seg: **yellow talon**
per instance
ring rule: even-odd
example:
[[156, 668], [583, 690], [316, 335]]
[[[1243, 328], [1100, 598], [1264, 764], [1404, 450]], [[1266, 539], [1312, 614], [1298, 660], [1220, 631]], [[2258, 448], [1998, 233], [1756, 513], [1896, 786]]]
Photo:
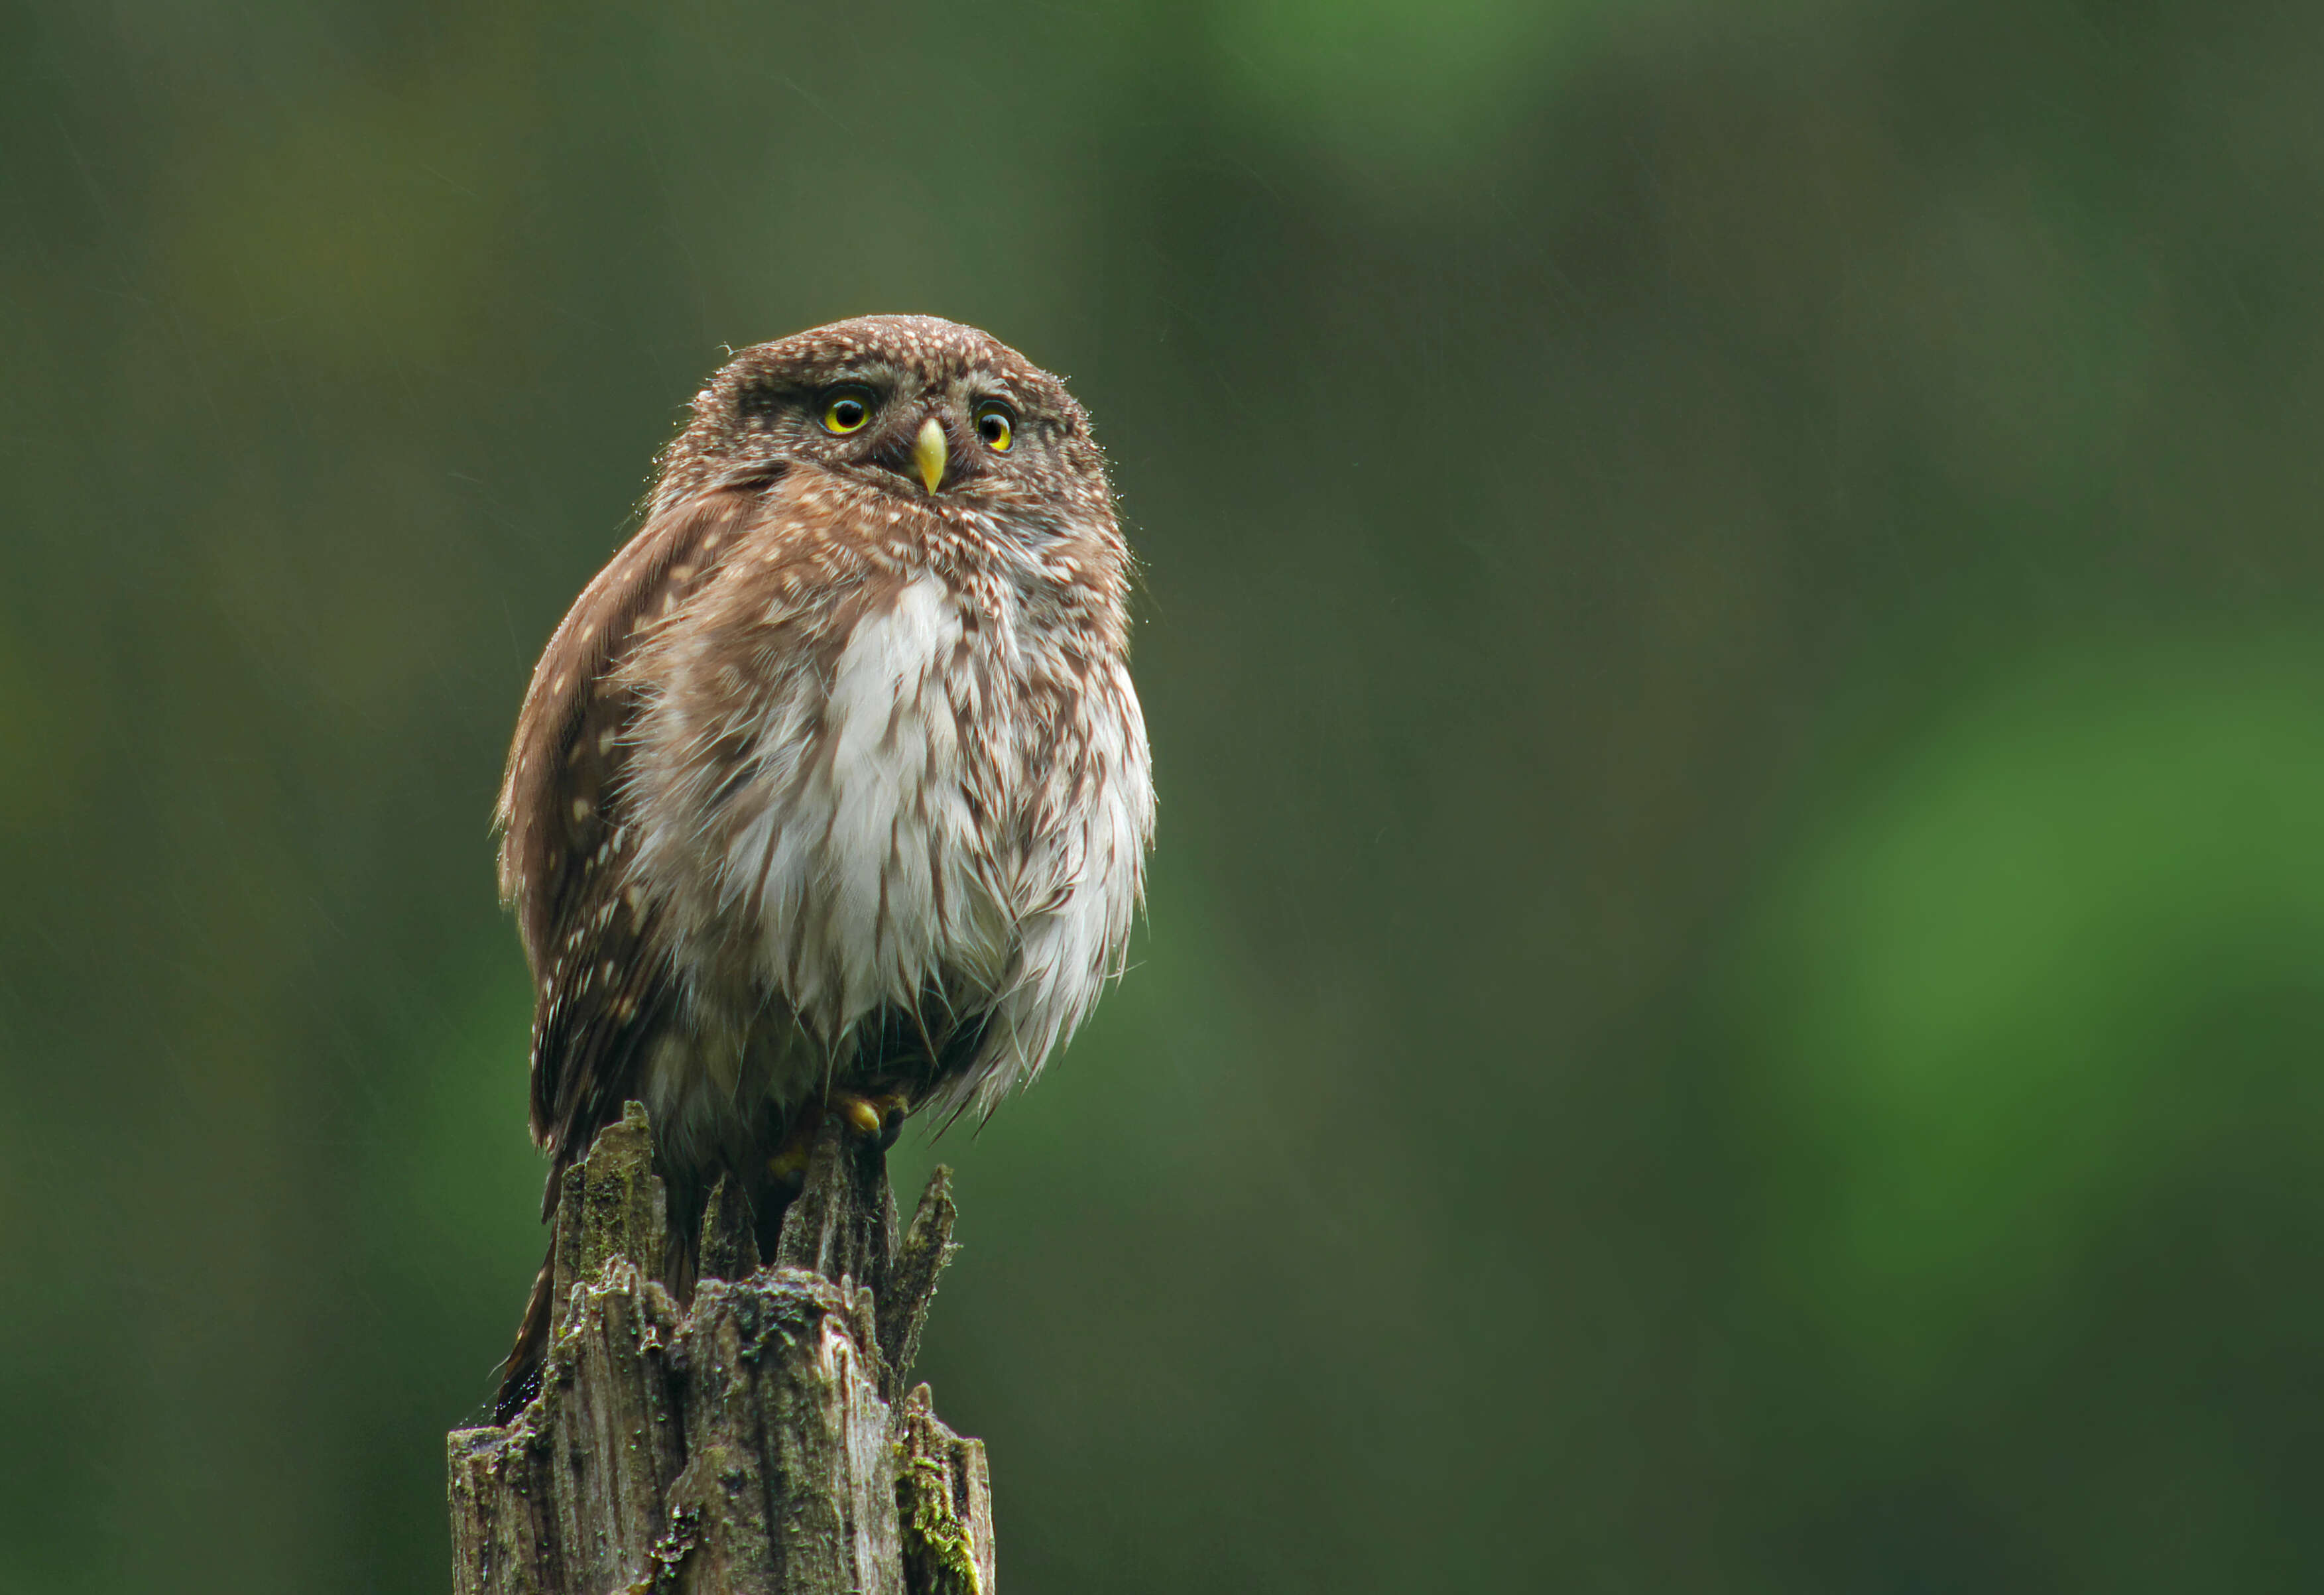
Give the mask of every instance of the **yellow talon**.
[[911, 1106], [900, 1092], [868, 1097], [844, 1089], [834, 1089], [818, 1107], [811, 1105], [795, 1116], [781, 1144], [768, 1157], [765, 1166], [770, 1182], [795, 1189], [803, 1184], [813, 1156], [816, 1130], [826, 1114], [837, 1114], [857, 1135], [877, 1142], [883, 1149], [892, 1145]]
[[831, 1095], [829, 1105], [835, 1108], [858, 1132], [867, 1137], [878, 1136], [883, 1129], [883, 1114], [872, 1101], [851, 1093], [835, 1092]]
[[868, 1096], [843, 1089], [834, 1091], [826, 1097], [825, 1111], [836, 1111], [853, 1129], [884, 1149], [893, 1145], [912, 1106], [902, 1092], [891, 1091]]
[[797, 1185], [802, 1183], [810, 1159], [813, 1145], [812, 1137], [793, 1135], [767, 1161], [767, 1171], [771, 1180], [778, 1184]]

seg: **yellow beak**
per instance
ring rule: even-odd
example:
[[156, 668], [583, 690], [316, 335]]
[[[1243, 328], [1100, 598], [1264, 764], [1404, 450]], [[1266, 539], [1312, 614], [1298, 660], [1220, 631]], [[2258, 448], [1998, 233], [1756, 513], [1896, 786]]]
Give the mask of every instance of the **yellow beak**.
[[934, 416], [925, 419], [914, 441], [913, 456], [918, 472], [930, 493], [936, 493], [944, 476], [948, 458], [948, 447], [944, 431]]

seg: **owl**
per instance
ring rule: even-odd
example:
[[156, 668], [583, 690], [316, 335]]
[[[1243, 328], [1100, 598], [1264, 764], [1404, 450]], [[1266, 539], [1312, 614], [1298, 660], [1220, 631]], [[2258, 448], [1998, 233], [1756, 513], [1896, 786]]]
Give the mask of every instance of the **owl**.
[[[497, 807], [500, 889], [515, 913], [536, 987], [530, 1065], [532, 1132], [552, 1161], [545, 1217], [565, 1170], [632, 1098], [650, 1109], [679, 1289], [689, 1290], [706, 1197], [722, 1175], [746, 1195], [766, 1253], [816, 1126], [831, 1111], [884, 1143], [909, 1113], [987, 1112], [1069, 1037], [1122, 965], [1155, 815], [1147, 733], [1127, 666], [1126, 593], [1132, 567], [1088, 417], [1060, 381], [980, 330], [933, 318], [880, 316], [839, 322], [744, 350], [713, 376], [665, 452], [638, 532], [585, 589], [551, 637], [525, 695]], [[536, 1390], [552, 1309], [545, 1267], [504, 1372], [495, 1415], [505, 1422]]]

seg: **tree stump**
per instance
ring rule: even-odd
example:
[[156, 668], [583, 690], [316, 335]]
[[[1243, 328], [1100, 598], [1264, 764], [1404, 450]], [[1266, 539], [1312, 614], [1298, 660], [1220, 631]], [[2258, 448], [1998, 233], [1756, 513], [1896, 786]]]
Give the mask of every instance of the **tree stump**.
[[881, 1149], [848, 1138], [835, 1119], [820, 1133], [803, 1192], [786, 1213], [775, 1259], [760, 1267], [749, 1215], [721, 1183], [705, 1216], [699, 1282], [682, 1311], [664, 1278], [665, 1202], [643, 1107], [634, 1102], [565, 1176], [554, 1226], [553, 1279], [558, 1311], [539, 1397], [509, 1424], [453, 1431], [447, 1445], [455, 1591], [473, 1595], [992, 1595], [995, 1573], [989, 1485], [982, 1443], [955, 1435], [934, 1416], [927, 1387], [902, 1390], [955, 1221], [947, 1169], [937, 1167], [902, 1236]]

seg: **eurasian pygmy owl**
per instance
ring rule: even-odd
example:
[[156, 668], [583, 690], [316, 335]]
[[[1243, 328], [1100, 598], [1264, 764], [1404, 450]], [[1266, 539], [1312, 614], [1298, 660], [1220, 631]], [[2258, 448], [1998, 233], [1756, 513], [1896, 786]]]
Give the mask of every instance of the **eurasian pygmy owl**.
[[[1068, 1037], [1122, 963], [1154, 814], [1147, 734], [1126, 666], [1129, 557], [1086, 415], [1059, 381], [981, 331], [933, 318], [871, 316], [748, 348], [713, 376], [661, 462], [641, 530], [586, 587], [550, 639], [524, 700], [499, 803], [501, 890], [515, 910], [535, 981], [531, 1129], [552, 1159], [547, 1209], [564, 1170], [632, 1098], [648, 1104], [669, 1203], [672, 1258], [694, 1257], [706, 1194], [722, 1174], [751, 1199], [763, 1244], [795, 1185], [804, 1130], [828, 1108], [889, 1139], [907, 1111], [986, 1111]], [[504, 1421], [534, 1388], [550, 1317], [545, 1268], [496, 1404]]]

